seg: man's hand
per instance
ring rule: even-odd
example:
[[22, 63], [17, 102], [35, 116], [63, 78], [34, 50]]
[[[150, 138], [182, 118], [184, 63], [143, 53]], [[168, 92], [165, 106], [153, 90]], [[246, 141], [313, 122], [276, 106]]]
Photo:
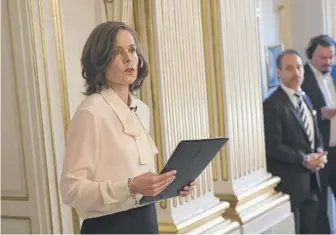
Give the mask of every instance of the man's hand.
[[312, 153], [307, 156], [306, 162], [306, 166], [309, 170], [313, 171], [317, 171], [323, 168], [327, 162], [327, 152], [321, 152], [319, 153]]
[[321, 108], [321, 113], [324, 118], [329, 120], [336, 116], [336, 108], [324, 107]]

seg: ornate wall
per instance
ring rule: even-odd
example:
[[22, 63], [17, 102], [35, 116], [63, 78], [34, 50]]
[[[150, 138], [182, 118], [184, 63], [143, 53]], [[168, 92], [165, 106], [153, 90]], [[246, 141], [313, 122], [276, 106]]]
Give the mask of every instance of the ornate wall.
[[[229, 137], [230, 141], [200, 176], [195, 190], [190, 197], [168, 199], [157, 204], [160, 232], [178, 233], [280, 233], [293, 232], [293, 218], [290, 212], [288, 196], [273, 191], [280, 179], [267, 173], [265, 162], [263, 127], [260, 53], [263, 49], [260, 43], [260, 0], [183, 0], [86, 0], [84, 5], [83, 0], [34, 0], [30, 1], [8, 0], [1, 2], [2, 19], [6, 33], [2, 43], [7, 60], [1, 75], [12, 79], [4, 79], [2, 92], [12, 100], [3, 106], [7, 110], [2, 120], [8, 142], [3, 142], [4, 149], [2, 169], [12, 181], [2, 181], [2, 215], [4, 232], [38, 232], [69, 233], [78, 232], [80, 222], [76, 214], [61, 202], [58, 193], [58, 183], [64, 149], [64, 137], [69, 121], [83, 97], [83, 81], [81, 77], [79, 59], [84, 42], [93, 28], [106, 19], [125, 21], [137, 31], [146, 56], [150, 63], [150, 74], [138, 96], [147, 103], [152, 111], [152, 134], [160, 151], [156, 162], [158, 171], [162, 168], [180, 140], [221, 136]], [[285, 34], [288, 41], [294, 45], [291, 34]], [[5, 147], [14, 143], [15, 148]]]

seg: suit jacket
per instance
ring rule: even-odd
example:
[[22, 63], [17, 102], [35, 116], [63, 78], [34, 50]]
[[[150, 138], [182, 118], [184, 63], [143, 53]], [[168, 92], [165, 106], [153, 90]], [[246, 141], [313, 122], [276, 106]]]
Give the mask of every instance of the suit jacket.
[[[319, 127], [323, 137], [324, 145], [324, 149], [328, 149], [329, 145], [330, 133], [330, 120], [325, 119], [322, 117], [321, 110], [322, 107], [326, 106], [326, 101], [325, 103], [324, 97], [316, 79], [315, 76], [308, 63], [304, 66], [305, 71], [304, 80], [302, 85], [302, 89], [308, 96], [311, 100], [314, 108], [317, 112], [317, 118]], [[336, 77], [336, 67], [334, 66], [331, 74], [335, 77], [333, 77], [335, 84]]]
[[[291, 201], [292, 209], [297, 208], [304, 199], [309, 196], [313, 188], [319, 189], [319, 182], [318, 173], [313, 173], [303, 166], [304, 157], [311, 152], [310, 143], [299, 114], [292, 103], [288, 96], [280, 86], [272, 95], [265, 100], [263, 104], [264, 112], [265, 137], [266, 149], [266, 155], [268, 171], [277, 176], [281, 177], [281, 181], [276, 189], [290, 195]], [[305, 96], [304, 98], [307, 105], [313, 114], [315, 126], [315, 143], [316, 149], [323, 150], [323, 143], [319, 131], [316, 118], [309, 98]]]
[[[60, 185], [61, 195], [65, 204], [75, 208], [82, 219], [97, 217], [128, 210], [137, 206], [129, 191], [128, 184], [128, 179], [135, 176], [154, 170], [154, 157], [158, 152], [156, 147], [149, 134], [150, 118], [149, 108], [141, 101], [133, 97], [131, 106], [137, 106], [137, 113], [133, 112], [118, 96], [112, 89], [103, 90], [100, 94], [94, 94], [87, 97], [81, 104], [77, 110], [71, 122], [67, 136], [67, 143]], [[137, 203], [141, 199], [142, 195], [137, 195]]]

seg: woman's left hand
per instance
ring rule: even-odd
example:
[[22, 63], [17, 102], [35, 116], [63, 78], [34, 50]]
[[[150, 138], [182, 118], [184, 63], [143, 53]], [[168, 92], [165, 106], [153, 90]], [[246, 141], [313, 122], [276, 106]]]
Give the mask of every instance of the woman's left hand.
[[180, 190], [180, 196], [185, 197], [189, 195], [192, 191], [194, 188], [196, 184], [196, 180], [194, 181], [193, 181], [189, 184], [185, 186], [184, 187], [182, 190], [181, 192]]

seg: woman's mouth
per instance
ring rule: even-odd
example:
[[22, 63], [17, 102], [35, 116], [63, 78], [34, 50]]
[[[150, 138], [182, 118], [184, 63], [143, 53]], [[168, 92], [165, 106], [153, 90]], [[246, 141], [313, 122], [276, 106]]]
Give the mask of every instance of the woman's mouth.
[[125, 72], [132, 73], [136, 70], [132, 68], [129, 68], [125, 70]]

